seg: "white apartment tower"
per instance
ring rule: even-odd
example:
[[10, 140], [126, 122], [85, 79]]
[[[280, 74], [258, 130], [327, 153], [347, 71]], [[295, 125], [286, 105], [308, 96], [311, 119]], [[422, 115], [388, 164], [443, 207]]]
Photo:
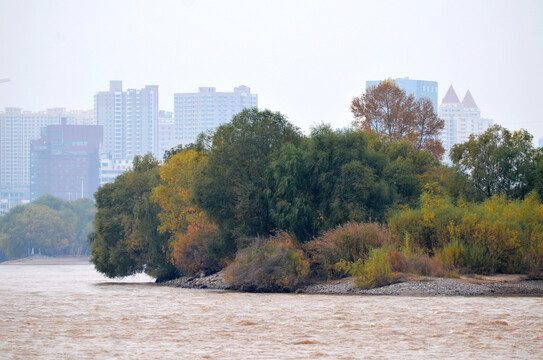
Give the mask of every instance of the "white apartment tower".
[[482, 133], [493, 124], [493, 120], [481, 118], [480, 111], [475, 102], [469, 90], [468, 90], [461, 103], [459, 99], [452, 85], [451, 85], [442, 101], [439, 110], [439, 117], [445, 121], [445, 126], [442, 133], [441, 139], [445, 152], [444, 161], [450, 164], [449, 152], [453, 145], [467, 141], [470, 134], [478, 135]]
[[244, 109], [249, 108], [258, 107], [258, 98], [257, 94], [251, 94], [250, 88], [243, 85], [235, 88], [233, 92], [216, 92], [215, 87], [200, 87], [198, 93], [180, 93], [174, 94], [174, 110], [175, 136], [179, 143], [185, 145], [194, 142], [199, 134], [204, 131], [215, 128], [224, 123], [231, 121], [232, 117]]
[[112, 159], [131, 159], [137, 155], [144, 155], [150, 151], [158, 157], [158, 85], [148, 85], [141, 89], [134, 89], [122, 90], [122, 81], [110, 81], [110, 90], [106, 92], [98, 92], [94, 98], [94, 108], [97, 124], [104, 127], [104, 139], [101, 151], [102, 156]]

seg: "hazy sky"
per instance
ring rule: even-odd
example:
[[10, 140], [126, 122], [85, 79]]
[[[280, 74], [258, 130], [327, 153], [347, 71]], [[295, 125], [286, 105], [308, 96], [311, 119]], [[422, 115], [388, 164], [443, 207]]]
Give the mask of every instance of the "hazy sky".
[[110, 78], [122, 80], [124, 88], [141, 88], [147, 85], [159, 85], [160, 109], [173, 111], [173, 93], [178, 92], [195, 92], [199, 86], [214, 86], [219, 91], [232, 91], [233, 87], [243, 84], [259, 95], [259, 107], [281, 112], [305, 131], [315, 123], [330, 123], [335, 127], [347, 127], [353, 119], [349, 107], [352, 98], [363, 93], [366, 80], [408, 76], [413, 79], [439, 81], [439, 103], [452, 83], [461, 99], [470, 90], [483, 115], [511, 129], [526, 128], [537, 138], [543, 138], [543, 1], [316, 1], [227, 1], [133, 1], [42, 1], [0, 0], [0, 78], [11, 78], [10, 82], [0, 84], [0, 109], [13, 106], [35, 111], [64, 106], [68, 109], [92, 109], [94, 92], [108, 90]]

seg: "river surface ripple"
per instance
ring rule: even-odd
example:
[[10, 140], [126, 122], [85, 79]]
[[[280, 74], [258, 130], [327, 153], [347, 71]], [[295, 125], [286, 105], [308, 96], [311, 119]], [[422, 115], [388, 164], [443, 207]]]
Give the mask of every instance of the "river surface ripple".
[[351, 296], [284, 294], [254, 294], [219, 291], [182, 289], [154, 286], [144, 274], [121, 281], [106, 279], [88, 265], [0, 265], [0, 355], [2, 359], [169, 359], [204, 359], [209, 358], [232, 359], [263, 359], [456, 358], [460, 359], [543, 358], [543, 297], [415, 297]]

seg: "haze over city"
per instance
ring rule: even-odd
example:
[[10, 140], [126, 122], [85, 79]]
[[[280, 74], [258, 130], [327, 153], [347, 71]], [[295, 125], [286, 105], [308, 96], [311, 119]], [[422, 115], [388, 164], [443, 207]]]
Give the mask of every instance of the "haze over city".
[[439, 103], [452, 83], [461, 97], [469, 88], [481, 110], [481, 115], [512, 130], [526, 128], [537, 139], [543, 137], [543, 125], [540, 120], [539, 105], [542, 94], [543, 72], [540, 67], [543, 60], [542, 23], [543, 3], [535, 1], [383, 1], [370, 3], [357, 1], [187, 1], [102, 1], [82, 2], [60, 1], [1, 1], [0, 9], [0, 78], [10, 78], [10, 82], [0, 84], [0, 108], [17, 107], [30, 111], [39, 111], [54, 107], [73, 109], [93, 109], [93, 94], [107, 89], [110, 79], [122, 80], [125, 88], [142, 88], [146, 85], [160, 85], [159, 109], [173, 111], [173, 93], [192, 92], [202, 86], [214, 86], [219, 91], [231, 91], [234, 86], [245, 85], [259, 95], [259, 107], [282, 112], [296, 125], [306, 131], [313, 125], [324, 122], [336, 127], [348, 127], [353, 118], [349, 108], [350, 100], [364, 91], [366, 80], [406, 77], [439, 82]]
[[1, 311], [0, 354], [5, 359], [148, 359], [303, 359], [326, 358], [506, 359], [543, 358], [543, 124], [540, 107], [543, 96], [543, 0], [0, 0], [0, 307]]

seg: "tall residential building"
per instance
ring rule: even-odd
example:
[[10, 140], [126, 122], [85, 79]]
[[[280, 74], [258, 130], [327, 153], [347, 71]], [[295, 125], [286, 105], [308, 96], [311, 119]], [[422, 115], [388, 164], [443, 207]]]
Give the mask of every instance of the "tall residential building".
[[30, 200], [35, 200], [46, 193], [65, 200], [76, 200], [84, 197], [92, 198], [99, 185], [99, 150], [103, 135], [101, 126], [93, 125], [67, 125], [67, 121], [63, 117], [61, 125], [49, 125], [42, 129], [42, 135], [40, 139], [32, 141], [31, 146], [30, 177]]
[[50, 125], [60, 123], [60, 111], [34, 112], [24, 112], [19, 108], [6, 108], [4, 112], [0, 112], [0, 213], [5, 213], [12, 207], [29, 201], [30, 197], [29, 191], [30, 175], [29, 177], [30, 159], [30, 145], [31, 141], [39, 138], [40, 134], [40, 128]]
[[156, 157], [158, 154], [158, 85], [148, 85], [141, 89], [134, 89], [122, 90], [122, 81], [110, 81], [110, 87], [109, 91], [97, 93], [94, 98], [94, 108], [97, 124], [103, 126], [104, 132], [104, 140], [101, 153], [112, 159], [131, 159], [137, 155], [144, 155], [151, 151]]
[[176, 138], [175, 133], [175, 125], [172, 112], [169, 112], [161, 110], [159, 113], [158, 138], [158, 147], [159, 159], [162, 159], [165, 151], [169, 150], [178, 145], [179, 143]]
[[[434, 81], [418, 80], [409, 79], [408, 77], [392, 79], [399, 88], [403, 90], [408, 94], [413, 94], [416, 100], [425, 97], [429, 98], [433, 105], [436, 113], [438, 112], [438, 83]], [[382, 81], [374, 80], [372, 81], [366, 81], [366, 89], [371, 86], [375, 86], [379, 85]]]
[[215, 128], [224, 123], [231, 121], [232, 117], [244, 109], [249, 108], [258, 107], [258, 98], [257, 94], [251, 94], [250, 88], [243, 85], [235, 88], [233, 92], [216, 92], [215, 87], [200, 87], [198, 93], [180, 93], [174, 94], [174, 111], [175, 135], [178, 142], [184, 145], [194, 142], [199, 134], [204, 131]]
[[480, 111], [473, 98], [469, 90], [468, 90], [461, 103], [459, 99], [452, 85], [451, 85], [442, 101], [439, 110], [439, 117], [445, 121], [445, 125], [441, 137], [442, 144], [445, 149], [444, 162], [450, 163], [449, 153], [452, 146], [458, 143], [462, 143], [468, 140], [470, 134], [478, 135], [482, 133], [493, 124], [493, 120], [481, 118]]

